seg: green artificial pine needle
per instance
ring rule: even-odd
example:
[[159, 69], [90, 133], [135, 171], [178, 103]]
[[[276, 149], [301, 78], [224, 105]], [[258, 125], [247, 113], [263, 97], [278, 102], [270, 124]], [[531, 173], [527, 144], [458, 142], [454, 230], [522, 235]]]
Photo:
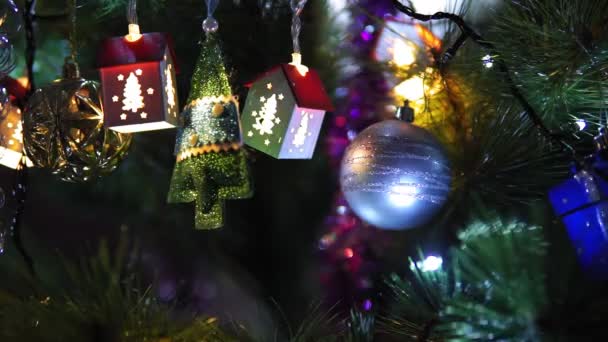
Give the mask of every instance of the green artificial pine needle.
[[[386, 281], [391, 292], [392, 304], [387, 314], [380, 318], [380, 328], [382, 332], [399, 337], [404, 341], [438, 341], [443, 339], [441, 332], [436, 329], [439, 322], [440, 313], [446, 302], [451, 296], [450, 288], [452, 287], [446, 271], [442, 269], [431, 271], [424, 271], [417, 267], [415, 262], [410, 258], [411, 278], [402, 278], [394, 274]], [[424, 254], [419, 253], [420, 261], [425, 259]]]
[[375, 318], [373, 314], [360, 312], [361, 311], [352, 310], [350, 314], [350, 318], [347, 324], [347, 330], [344, 338], [344, 342], [373, 342], [375, 334]]
[[475, 222], [459, 234], [462, 245], [452, 253], [453, 267], [456, 283], [460, 288], [442, 311], [440, 329], [453, 340], [480, 341], [504, 340], [515, 341], [537, 341], [544, 335], [537, 324], [548, 303], [545, 288], [544, 265], [547, 246], [541, 228], [514, 221], [503, 221], [496, 219]]
[[[127, 245], [123, 237], [116, 252], [111, 252], [105, 243], [101, 244], [96, 256], [82, 260], [78, 263], [70, 262], [62, 258], [56, 272], [63, 275], [68, 282], [67, 286], [57, 286], [50, 278], [30, 279], [31, 283], [23, 282], [23, 288], [37, 288], [36, 295], [24, 296], [6, 291], [0, 291], [0, 340], [5, 341], [34, 342], [49, 342], [72, 341], [84, 342], [105, 341], [127, 342], [160, 341], [165, 337], [174, 342], [221, 341], [236, 341], [221, 330], [216, 319], [212, 319], [201, 316], [195, 319], [177, 318], [171, 306], [159, 302], [154, 296], [149, 286], [140, 286], [135, 271], [124, 267], [127, 255]], [[57, 258], [49, 258], [44, 266], [49, 267], [48, 263]]]
[[498, 49], [500, 56], [508, 65], [526, 97], [543, 116], [545, 121], [561, 131], [567, 130], [569, 123], [571, 129], [576, 128], [572, 123], [576, 119], [588, 113], [595, 117], [591, 122], [597, 123], [601, 113], [606, 108], [607, 78], [605, 71], [608, 66], [608, 28], [605, 24], [608, 11], [608, 2], [601, 0], [575, 1], [552, 0], [506, 1], [505, 8], [497, 13], [492, 30], [491, 39]]
[[[263, 336], [259, 336], [259, 330], [254, 327], [241, 325], [235, 322], [233, 331], [237, 337], [237, 340], [243, 342], [277, 342], [281, 341], [290, 342], [307, 342], [311, 341], [328, 342], [348, 342], [351, 340], [343, 340], [344, 333], [341, 327], [347, 323], [339, 319], [339, 314], [335, 307], [324, 309], [320, 302], [312, 305], [308, 312], [295, 329], [291, 326], [280, 307], [276, 306], [278, 316], [282, 318], [282, 322], [273, 322], [272, 325], [277, 326], [285, 326], [284, 330], [285, 334], [280, 333], [279, 330], [272, 331], [270, 335], [264, 332]], [[357, 339], [352, 342], [359, 342]], [[257, 330], [258, 334], [253, 333]]]
[[443, 268], [435, 271], [423, 271], [411, 260], [412, 276], [406, 280], [395, 275], [387, 282], [392, 294], [392, 308], [381, 320], [381, 328], [384, 333], [399, 337], [404, 341], [490, 341], [494, 340], [525, 341], [538, 340], [544, 335], [537, 323], [545, 311], [548, 303], [543, 270], [547, 246], [540, 228], [513, 221], [504, 221], [495, 218], [474, 222], [458, 235], [462, 243], [449, 254], [450, 263]]
[[450, 201], [464, 216], [468, 215], [470, 199], [480, 198], [487, 203], [495, 203], [499, 207], [514, 206], [544, 199], [548, 190], [567, 176], [570, 156], [539, 134], [537, 128], [515, 100], [508, 94], [499, 72], [495, 70], [480, 70], [482, 51], [472, 43], [461, 49], [456, 57], [441, 73], [436, 72], [426, 75], [432, 83], [439, 81], [442, 85], [441, 90], [427, 99], [425, 109], [416, 115], [416, 120], [440, 139], [449, 155], [453, 178], [453, 197], [463, 199]]
[[294, 332], [293, 331], [288, 341], [293, 342], [322, 341], [326, 342], [337, 341], [337, 336], [336, 327], [338, 320], [338, 313], [333, 307], [329, 309], [323, 309], [319, 303], [313, 306], [306, 317]]
[[201, 54], [197, 62], [192, 79], [190, 95], [188, 99], [188, 103], [207, 97], [232, 96], [232, 93], [218, 38], [215, 34], [209, 34], [203, 41], [201, 45]]

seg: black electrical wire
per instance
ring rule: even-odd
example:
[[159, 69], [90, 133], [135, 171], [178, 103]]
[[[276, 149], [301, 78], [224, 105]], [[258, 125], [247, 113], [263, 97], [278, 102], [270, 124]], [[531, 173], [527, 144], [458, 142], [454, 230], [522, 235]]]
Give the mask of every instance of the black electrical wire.
[[[15, 181], [13, 185], [12, 194], [16, 201], [16, 209], [12, 220], [10, 223], [10, 231], [13, 241], [17, 250], [23, 259], [31, 275], [35, 277], [36, 275], [33, 259], [27, 251], [23, 243], [21, 232], [23, 214], [25, 209], [25, 204], [27, 196], [28, 178], [28, 169], [25, 161], [25, 157], [22, 157], [18, 169]], [[34, 30], [34, 12], [35, 0], [26, 0], [23, 14], [26, 38], [26, 65], [28, 81], [28, 88], [24, 104], [32, 94], [35, 89], [35, 84], [33, 68], [36, 52], [36, 46]]]
[[[488, 51], [491, 56], [498, 56], [497, 50], [493, 44], [483, 39], [482, 36], [469, 26], [462, 17], [452, 13], [438, 12], [428, 15], [415, 12], [412, 8], [403, 4], [398, 0], [393, 0], [395, 8], [409, 17], [421, 21], [425, 22], [437, 20], [449, 20], [455, 24], [460, 30], [461, 34], [454, 44], [447, 50], [441, 61], [444, 65], [456, 54], [459, 48], [463, 46], [464, 42], [469, 38]], [[494, 61], [503, 75], [511, 93], [523, 108], [525, 112], [537, 129], [546, 137], [551, 141], [559, 145], [562, 150], [569, 151], [577, 162], [582, 163], [582, 159], [577, 154], [576, 150], [569, 144], [564, 139], [562, 135], [553, 133], [543, 122], [540, 116], [518, 88], [513, 79], [507, 64], [499, 57], [495, 57]]]

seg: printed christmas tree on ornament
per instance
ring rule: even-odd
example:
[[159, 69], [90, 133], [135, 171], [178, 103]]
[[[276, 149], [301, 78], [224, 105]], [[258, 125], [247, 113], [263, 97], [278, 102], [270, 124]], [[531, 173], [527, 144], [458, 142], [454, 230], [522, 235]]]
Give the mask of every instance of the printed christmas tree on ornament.
[[123, 94], [124, 97], [122, 110], [129, 111], [136, 113], [140, 109], [144, 108], [144, 99], [141, 90], [141, 86], [137, 77], [132, 71], [126, 81]]
[[312, 135], [312, 133], [310, 133], [308, 129], [309, 115], [306, 111], [303, 111], [301, 120], [300, 125], [294, 137], [293, 144], [295, 147], [299, 147], [303, 146], [305, 142], [307, 137]]
[[270, 98], [266, 99], [262, 96], [261, 100], [264, 104], [261, 110], [261, 112], [256, 118], [256, 122], [253, 126], [258, 132], [261, 135], [267, 134], [272, 135], [272, 130], [275, 125], [275, 121], [277, 124], [281, 121], [276, 117], [277, 109], [277, 101], [276, 94], [273, 94]]
[[170, 111], [174, 111], [177, 104], [176, 102], [177, 96], [175, 91], [175, 87], [173, 83], [173, 75], [174, 73], [172, 64], [168, 64], [165, 70], [165, 74], [166, 82], [165, 91], [167, 94], [167, 104]]

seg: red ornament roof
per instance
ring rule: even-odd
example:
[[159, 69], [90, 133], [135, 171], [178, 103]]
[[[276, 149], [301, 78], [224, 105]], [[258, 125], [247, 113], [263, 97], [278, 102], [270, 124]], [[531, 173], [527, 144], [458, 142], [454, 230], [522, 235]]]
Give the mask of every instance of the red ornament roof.
[[318, 74], [315, 70], [311, 69], [303, 76], [296, 67], [290, 64], [281, 64], [266, 72], [252, 82], [245, 85], [250, 88], [252, 84], [262, 79], [268, 75], [281, 70], [286, 78], [299, 107], [323, 110], [331, 112], [334, 111], [334, 107], [329, 97], [326, 92], [323, 84]]
[[121, 65], [126, 65], [145, 62], [159, 62], [163, 60], [166, 49], [168, 48], [177, 72], [178, 69], [172, 39], [168, 34], [155, 32], [153, 33], [144, 33], [139, 40], [132, 42], [127, 41], [124, 36], [109, 38], [103, 41], [98, 54], [98, 64], [99, 68], [109, 67]]

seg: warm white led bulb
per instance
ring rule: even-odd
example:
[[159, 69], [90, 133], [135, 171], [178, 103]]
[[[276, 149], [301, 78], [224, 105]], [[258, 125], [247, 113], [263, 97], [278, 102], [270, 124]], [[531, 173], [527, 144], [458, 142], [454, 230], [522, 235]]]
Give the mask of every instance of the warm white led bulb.
[[397, 67], [407, 67], [411, 65], [416, 62], [416, 53], [417, 55], [416, 46], [412, 42], [406, 41], [402, 39], [396, 39], [394, 45], [391, 50], [393, 57], [393, 61]]
[[410, 101], [416, 101], [422, 99], [425, 95], [425, 90], [424, 79], [419, 76], [414, 76], [406, 80], [401, 83], [394, 88], [394, 92], [399, 96]]
[[482, 61], [485, 67], [488, 68], [492, 68], [493, 66], [493, 59], [490, 55], [486, 55], [482, 57]]
[[125, 36], [125, 39], [130, 42], [134, 42], [137, 41], [142, 38], [139, 25], [135, 24], [130, 24], [129, 23], [128, 28], [129, 33]]
[[302, 76], [306, 76], [307, 72], [309, 71], [308, 67], [302, 64], [302, 57], [300, 53], [292, 53], [292, 62], [288, 64], [295, 66], [299, 72]]

